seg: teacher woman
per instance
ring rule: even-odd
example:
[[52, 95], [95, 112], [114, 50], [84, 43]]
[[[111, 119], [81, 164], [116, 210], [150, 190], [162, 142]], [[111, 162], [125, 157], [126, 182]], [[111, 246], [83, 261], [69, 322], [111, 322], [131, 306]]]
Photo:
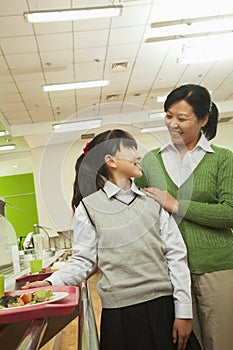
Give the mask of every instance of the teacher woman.
[[[216, 134], [218, 119], [218, 109], [212, 101], [207, 89], [199, 85], [187, 84], [174, 89], [167, 97], [164, 106], [165, 114], [165, 122], [170, 135], [171, 141], [163, 147], [149, 151], [142, 160], [143, 177], [134, 182], [145, 190], [148, 196], [155, 199], [168, 211], [173, 214], [178, 224], [188, 251], [189, 267], [191, 272], [194, 309], [194, 330], [201, 338], [204, 350], [232, 350], [233, 342], [232, 320], [233, 314], [233, 233], [232, 229], [233, 225], [233, 154], [231, 150], [214, 145], [209, 142]], [[199, 331], [195, 328], [199, 323]]]

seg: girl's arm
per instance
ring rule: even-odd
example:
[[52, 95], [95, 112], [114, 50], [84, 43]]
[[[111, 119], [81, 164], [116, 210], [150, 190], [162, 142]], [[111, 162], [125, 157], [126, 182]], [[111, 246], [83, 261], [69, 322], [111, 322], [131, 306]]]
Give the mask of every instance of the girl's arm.
[[191, 286], [190, 272], [187, 263], [187, 252], [186, 247], [179, 230], [173, 218], [169, 213], [162, 209], [161, 213], [160, 230], [161, 237], [165, 244], [165, 253], [168, 265], [169, 273], [173, 289], [173, 294], [175, 310], [175, 320], [173, 325], [172, 336], [173, 342], [177, 344], [177, 350], [185, 350], [192, 328], [192, 309]]
[[23, 289], [53, 285], [76, 285], [85, 279], [93, 272], [96, 267], [97, 263], [97, 240], [95, 227], [91, 224], [86, 212], [81, 202], [76, 210], [75, 215], [74, 226], [73, 249], [72, 255], [70, 259], [64, 265], [60, 270], [53, 273], [50, 277], [43, 281], [39, 281], [27, 284], [21, 288]]
[[169, 272], [170, 277], [173, 288], [173, 294], [175, 306], [175, 318], [192, 318], [192, 309], [191, 286], [191, 282], [190, 273], [187, 262], [187, 249], [180, 232], [178, 227], [173, 217], [166, 211], [162, 208], [160, 219], [160, 233], [161, 237], [164, 242], [165, 246], [165, 255], [167, 260]]

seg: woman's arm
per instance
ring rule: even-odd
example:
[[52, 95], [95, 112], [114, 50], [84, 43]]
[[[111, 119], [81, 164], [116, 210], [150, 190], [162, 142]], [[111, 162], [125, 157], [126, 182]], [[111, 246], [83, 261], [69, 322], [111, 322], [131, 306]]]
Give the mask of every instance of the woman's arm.
[[[179, 216], [200, 225], [216, 228], [233, 228], [233, 153], [229, 150], [222, 150], [221, 154], [220, 154], [218, 163], [216, 166], [217, 172], [210, 177], [209, 186], [207, 181], [206, 189], [202, 187], [200, 194], [194, 193], [195, 197], [195, 200], [176, 199], [169, 193], [154, 187], [149, 187], [145, 188], [148, 196], [158, 201], [168, 212], [177, 214]], [[209, 192], [215, 196], [215, 202], [208, 202], [205, 194]], [[195, 191], [199, 190], [198, 186]], [[204, 193], [205, 199], [203, 196]]]

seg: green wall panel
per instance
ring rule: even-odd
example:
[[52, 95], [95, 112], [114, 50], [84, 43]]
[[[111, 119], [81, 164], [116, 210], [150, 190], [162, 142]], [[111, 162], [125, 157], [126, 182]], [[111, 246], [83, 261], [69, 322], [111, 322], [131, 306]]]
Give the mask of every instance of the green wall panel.
[[38, 218], [36, 202], [34, 183], [33, 174], [23, 174], [12, 176], [0, 177], [0, 197], [4, 199], [10, 205], [6, 205], [5, 210], [6, 218], [10, 221], [14, 228], [18, 237], [25, 237], [29, 232], [33, 231], [33, 225], [38, 223]]

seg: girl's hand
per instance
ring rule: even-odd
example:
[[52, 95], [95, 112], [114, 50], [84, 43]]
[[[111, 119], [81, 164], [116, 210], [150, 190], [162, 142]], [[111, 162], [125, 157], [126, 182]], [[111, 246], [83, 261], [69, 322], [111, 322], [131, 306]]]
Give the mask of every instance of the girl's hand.
[[178, 202], [169, 192], [160, 190], [156, 188], [151, 187], [149, 188], [144, 188], [144, 189], [146, 192], [147, 196], [155, 200], [166, 210], [171, 213], [177, 213], [178, 211], [178, 207], [179, 203]]
[[192, 320], [190, 319], [178, 319], [178, 318], [174, 320], [172, 335], [173, 343], [177, 343], [177, 350], [185, 350], [187, 345], [188, 340], [192, 330]]
[[40, 287], [51, 286], [51, 285], [48, 281], [44, 280], [43, 281], [39, 281], [33, 282], [32, 283], [28, 282], [23, 286], [22, 285], [21, 289], [39, 288]]

